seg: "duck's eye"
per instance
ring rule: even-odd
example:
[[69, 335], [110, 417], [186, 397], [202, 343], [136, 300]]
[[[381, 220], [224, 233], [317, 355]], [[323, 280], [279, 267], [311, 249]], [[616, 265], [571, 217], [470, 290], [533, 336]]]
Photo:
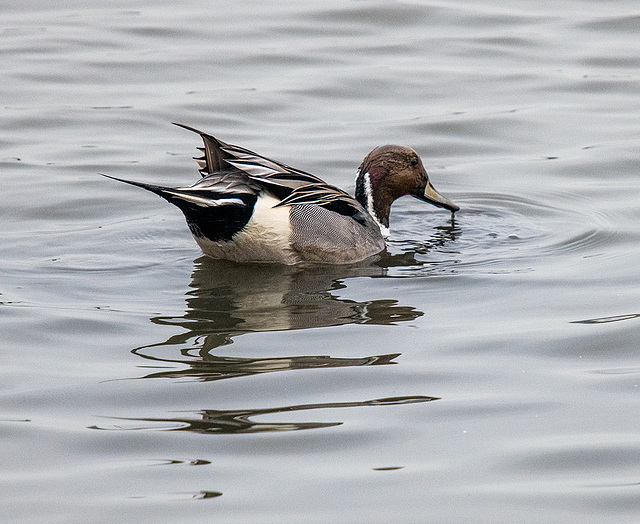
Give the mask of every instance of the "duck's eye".
[[412, 158], [410, 162], [411, 166], [414, 166], [418, 165], [418, 159], [416, 158]]

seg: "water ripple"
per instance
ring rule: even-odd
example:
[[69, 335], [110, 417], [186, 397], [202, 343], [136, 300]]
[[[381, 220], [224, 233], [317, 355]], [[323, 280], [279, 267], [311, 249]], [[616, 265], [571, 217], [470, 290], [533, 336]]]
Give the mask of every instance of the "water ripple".
[[[454, 200], [463, 208], [453, 217], [446, 219], [434, 227], [431, 236], [424, 239], [424, 214], [417, 208], [404, 209], [395, 214], [389, 246], [390, 253], [396, 257], [403, 254], [405, 261], [404, 266], [411, 266], [412, 261], [424, 271], [449, 272], [477, 271], [490, 273], [527, 271], [545, 259], [555, 258], [559, 255], [580, 255], [585, 258], [604, 254], [609, 246], [618, 239], [619, 234], [611, 231], [608, 226], [609, 218], [601, 213], [581, 212], [576, 205], [564, 207], [558, 203], [567, 198], [575, 199], [574, 195], [556, 195], [548, 200], [554, 204], [506, 193], [461, 193]], [[395, 266], [390, 260], [382, 262], [388, 266]]]

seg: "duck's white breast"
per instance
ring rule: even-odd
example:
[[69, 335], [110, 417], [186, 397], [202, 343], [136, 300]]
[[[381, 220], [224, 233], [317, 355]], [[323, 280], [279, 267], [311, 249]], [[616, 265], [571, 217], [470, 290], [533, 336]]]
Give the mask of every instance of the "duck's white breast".
[[291, 246], [291, 234], [290, 211], [289, 206], [275, 207], [280, 201], [269, 194], [263, 193], [257, 199], [251, 218], [245, 227], [233, 237], [232, 241], [212, 241], [203, 237], [194, 237], [205, 254], [214, 258], [232, 260], [241, 262], [248, 261], [267, 261], [294, 264], [301, 260]]

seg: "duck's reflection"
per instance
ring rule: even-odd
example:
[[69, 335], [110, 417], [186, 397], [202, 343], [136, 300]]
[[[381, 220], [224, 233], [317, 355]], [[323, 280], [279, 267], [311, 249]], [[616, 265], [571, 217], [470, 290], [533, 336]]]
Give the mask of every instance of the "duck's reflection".
[[341, 425], [343, 422], [256, 422], [250, 418], [258, 416], [310, 410], [393, 405], [428, 402], [439, 399], [437, 397], [421, 396], [406, 396], [402, 397], [383, 398], [358, 402], [348, 402], [326, 403], [297, 405], [266, 409], [226, 410], [205, 410], [194, 412], [189, 416], [166, 418], [116, 418], [123, 421], [134, 421], [143, 425], [124, 426], [120, 424], [112, 426], [93, 426], [89, 429], [114, 430], [148, 430], [185, 431], [206, 434], [230, 434], [290, 431], [331, 427]]
[[[180, 331], [162, 342], [135, 348], [132, 352], [145, 361], [146, 379], [162, 378], [207, 381], [254, 376], [283, 371], [341, 368], [355, 366], [381, 366], [395, 364], [400, 352], [373, 355], [366, 352], [367, 334], [356, 347], [336, 348], [340, 355], [329, 355], [332, 350], [322, 346], [321, 354], [316, 354], [317, 340], [309, 333], [306, 347], [282, 337], [283, 343], [277, 350], [247, 349], [246, 344], [240, 345], [245, 355], [216, 355], [216, 349], [229, 345], [238, 337], [245, 334], [323, 328], [350, 324], [371, 325], [391, 325], [413, 321], [422, 316], [422, 312], [409, 305], [402, 305], [395, 299], [355, 300], [344, 297], [345, 282], [354, 278], [389, 277], [393, 268], [424, 265], [416, 259], [435, 245], [441, 245], [455, 237], [455, 223], [438, 231], [432, 245], [408, 242], [400, 243], [374, 263], [350, 266], [319, 266], [293, 267], [265, 264], [236, 264], [202, 257], [196, 261], [186, 300], [185, 314], [178, 316], [161, 316], [150, 318], [153, 323]], [[92, 429], [185, 431], [203, 434], [232, 434], [291, 431], [339, 426], [342, 422], [291, 421], [273, 422], [274, 415], [314, 410], [397, 405], [438, 400], [431, 396], [399, 396], [364, 401], [303, 404], [292, 404], [274, 408], [229, 410], [210, 409], [182, 411], [176, 416], [117, 418], [121, 423]], [[259, 344], [264, 338], [253, 337], [246, 340]], [[307, 381], [310, 375], [301, 375]]]
[[160, 371], [146, 375], [144, 378], [192, 378], [197, 380], [208, 381], [247, 376], [278, 371], [301, 369], [323, 368], [357, 366], [395, 364], [393, 360], [401, 354], [399, 352], [394, 354], [380, 355], [358, 358], [338, 358], [322, 355], [263, 358], [250, 358], [217, 356], [208, 354], [197, 360], [190, 361], [171, 359], [163, 359], [146, 355], [140, 355], [145, 358], [159, 361], [189, 364], [187, 369]]
[[[213, 349], [232, 343], [234, 337], [253, 332], [284, 331], [352, 324], [369, 324], [388, 325], [414, 320], [424, 314], [410, 306], [404, 306], [391, 299], [365, 301], [357, 301], [338, 297], [336, 291], [345, 288], [344, 280], [351, 277], [379, 275], [385, 270], [377, 266], [347, 267], [318, 266], [301, 268], [276, 265], [235, 264], [202, 257], [197, 260], [187, 297], [187, 311], [180, 317], [155, 317], [150, 320], [157, 324], [175, 326], [185, 330], [160, 343], [136, 348], [131, 352], [151, 362], [146, 367], [157, 369], [143, 378], [189, 378], [203, 381], [252, 375], [277, 371], [318, 368], [393, 364], [399, 353], [359, 356], [347, 358], [324, 355], [270, 356], [255, 358], [214, 355]], [[176, 370], [175, 363], [188, 367]]]
[[373, 355], [353, 355], [353, 348], [350, 357], [323, 355], [304, 355], [302, 350], [286, 356], [261, 355], [256, 358], [215, 355], [213, 350], [232, 343], [234, 338], [247, 333], [285, 331], [355, 324], [391, 325], [414, 320], [424, 314], [409, 305], [401, 305], [395, 298], [358, 301], [341, 297], [339, 292], [347, 287], [345, 283], [349, 278], [372, 278], [389, 276], [393, 268], [420, 268], [428, 263], [417, 260], [421, 256], [454, 240], [461, 233], [452, 216], [450, 222], [435, 228], [432, 237], [426, 241], [405, 241], [392, 243], [392, 249], [374, 262], [345, 266], [286, 266], [275, 264], [239, 264], [202, 257], [196, 260], [190, 288], [186, 295], [186, 312], [180, 316], [160, 316], [151, 318], [152, 323], [177, 327], [181, 331], [162, 342], [135, 348], [132, 352], [148, 362], [144, 367], [154, 370], [141, 378], [186, 378], [203, 381], [248, 376], [277, 371], [318, 368], [395, 364], [394, 360], [400, 353]]
[[186, 294], [187, 310], [182, 317], [155, 317], [150, 320], [158, 324], [180, 326], [189, 331], [180, 338], [172, 338], [168, 342], [184, 342], [184, 336], [191, 337], [198, 334], [219, 334], [224, 337], [216, 341], [216, 346], [228, 343], [234, 335], [250, 332], [279, 331], [334, 326], [348, 324], [392, 324], [417, 318], [423, 314], [411, 307], [397, 305], [397, 300], [378, 300], [362, 302], [339, 298], [334, 292], [346, 288], [343, 280], [361, 276], [383, 276], [384, 269], [377, 266], [349, 267], [317, 266], [295, 267], [272, 264], [238, 264], [201, 257], [196, 262], [189, 290]]

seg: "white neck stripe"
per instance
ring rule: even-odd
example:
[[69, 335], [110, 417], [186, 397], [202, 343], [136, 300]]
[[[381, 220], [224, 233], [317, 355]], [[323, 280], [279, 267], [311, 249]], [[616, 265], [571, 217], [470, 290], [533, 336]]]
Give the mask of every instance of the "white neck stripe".
[[381, 223], [376, 214], [374, 209], [373, 200], [373, 194], [371, 184], [370, 175], [367, 171], [364, 175], [364, 186], [367, 206], [367, 210], [372, 217], [373, 217], [380, 229], [383, 237], [386, 238], [389, 236], [389, 232], [388, 228]]

